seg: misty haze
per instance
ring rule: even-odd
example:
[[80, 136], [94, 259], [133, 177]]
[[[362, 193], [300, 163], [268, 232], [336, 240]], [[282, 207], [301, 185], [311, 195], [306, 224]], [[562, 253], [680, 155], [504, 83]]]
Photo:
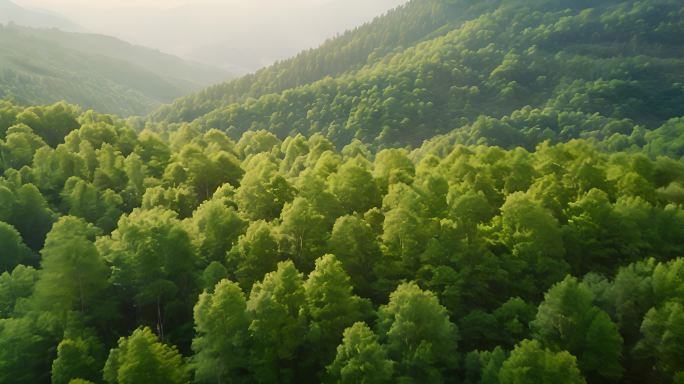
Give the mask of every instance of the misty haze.
[[114, 36], [132, 43], [153, 48], [185, 58], [224, 68], [233, 74], [243, 74], [292, 56], [302, 50], [316, 47], [326, 39], [371, 20], [390, 9], [402, 4], [407, 0], [287, 0], [218, 0], [170, 1], [166, 0], [136, 1], [97, 0], [91, 1], [64, 0], [16, 0], [16, 3], [36, 10], [51, 11], [69, 19], [86, 31]]

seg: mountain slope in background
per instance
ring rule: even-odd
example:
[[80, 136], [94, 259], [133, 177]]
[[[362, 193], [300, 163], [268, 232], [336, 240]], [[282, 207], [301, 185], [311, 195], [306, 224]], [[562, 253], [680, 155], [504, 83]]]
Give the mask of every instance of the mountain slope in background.
[[13, 23], [25, 26], [39, 28], [57, 28], [65, 31], [78, 32], [84, 32], [85, 29], [67, 18], [61, 15], [52, 12], [40, 10], [33, 10], [22, 7], [8, 0], [0, 0], [0, 24]]
[[167, 122], [193, 121], [199, 130], [215, 128], [227, 130], [237, 137], [246, 130], [267, 129], [281, 136], [321, 133], [341, 147], [354, 139], [378, 146], [417, 145], [437, 134], [454, 133], [461, 142], [533, 147], [543, 140], [564, 141], [579, 137], [611, 138], [618, 148], [643, 142], [643, 129], [655, 129], [671, 118], [684, 115], [684, 5], [676, 0], [627, 1], [607, 0], [599, 2], [556, 0], [517, 1], [415, 0], [372, 23], [337, 38], [312, 51], [249, 76], [211, 88], [162, 108], [152, 117]]
[[120, 114], [125, 116], [145, 114], [159, 105], [216, 82], [225, 80], [230, 77], [224, 71], [188, 61], [150, 49], [132, 45], [114, 38], [98, 35], [65, 32], [52, 29], [38, 29], [9, 25], [0, 28], [0, 49], [3, 53], [0, 57], [0, 98], [10, 97], [23, 104], [41, 104], [64, 100], [103, 112]]

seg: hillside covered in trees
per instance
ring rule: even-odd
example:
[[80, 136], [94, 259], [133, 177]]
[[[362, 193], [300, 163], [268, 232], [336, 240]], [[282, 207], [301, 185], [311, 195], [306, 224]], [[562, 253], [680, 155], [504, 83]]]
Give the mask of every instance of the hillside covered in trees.
[[28, 107], [0, 100], [0, 383], [110, 384], [167, 383], [452, 383], [477, 384], [684, 383], [684, 96], [682, 62], [684, 6], [673, 0], [616, 1], [418, 0], [285, 62], [175, 102], [146, 118], [123, 118], [64, 103]]
[[341, 148], [355, 138], [377, 147], [419, 145], [423, 140], [455, 130], [469, 137], [467, 142], [509, 146], [521, 145], [530, 149], [543, 140], [558, 142], [593, 135], [623, 143], [644, 129], [656, 129], [669, 119], [684, 115], [684, 54], [681, 43], [684, 32], [682, 2], [675, 0], [623, 1], [609, 0], [590, 2], [559, 0], [455, 1], [427, 0], [412, 2], [367, 25], [331, 41], [320, 48], [238, 80], [216, 86], [162, 108], [153, 116], [161, 122], [188, 122], [205, 131], [212, 128], [227, 130], [235, 140], [246, 130], [269, 129], [282, 139], [289, 135], [321, 133]]
[[125, 116], [136, 115], [145, 115], [162, 104], [216, 82], [226, 80], [230, 76], [221, 70], [188, 61], [147, 48], [132, 45], [117, 39], [101, 35], [65, 32], [59, 30], [30, 28], [10, 23], [0, 26], [0, 98], [10, 98], [21, 104], [48, 104], [63, 100], [106, 113], [114, 113]]

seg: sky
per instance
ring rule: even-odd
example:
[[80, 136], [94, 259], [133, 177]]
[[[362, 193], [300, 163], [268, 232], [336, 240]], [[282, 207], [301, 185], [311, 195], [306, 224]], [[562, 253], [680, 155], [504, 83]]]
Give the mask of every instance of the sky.
[[154, 48], [189, 59], [224, 68], [238, 75], [256, 70], [275, 61], [285, 59], [305, 49], [316, 47], [328, 38], [364, 23], [406, 2], [408, 0], [13, 0], [18, 4], [27, 7], [39, 8], [59, 13], [78, 23], [90, 32], [111, 35], [136, 44]]

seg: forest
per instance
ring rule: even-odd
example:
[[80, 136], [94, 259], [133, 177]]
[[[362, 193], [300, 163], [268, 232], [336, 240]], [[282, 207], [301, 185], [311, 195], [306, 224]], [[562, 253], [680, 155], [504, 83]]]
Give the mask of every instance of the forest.
[[32, 384], [345, 383], [579, 384], [584, 383], [684, 384], [684, 28], [684, 5], [674, 0], [587, 1], [553, 0], [414, 0], [365, 25], [271, 67], [180, 99], [145, 117], [123, 117], [64, 102], [30, 106], [10, 100], [0, 100], [0, 383]]

